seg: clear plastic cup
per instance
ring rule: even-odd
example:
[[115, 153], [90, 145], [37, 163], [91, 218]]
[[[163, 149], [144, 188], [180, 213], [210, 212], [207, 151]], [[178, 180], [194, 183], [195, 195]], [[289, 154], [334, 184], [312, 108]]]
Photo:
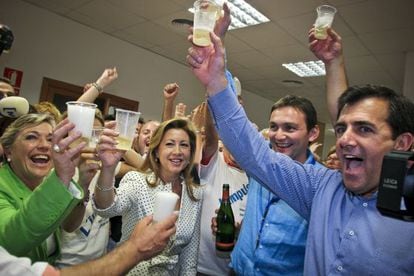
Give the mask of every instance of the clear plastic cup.
[[194, 13], [193, 36], [193, 43], [199, 46], [207, 46], [211, 44], [210, 34], [214, 29], [215, 24], [217, 17], [219, 14], [220, 8], [214, 1], [208, 0], [198, 0], [194, 2]]
[[104, 129], [104, 127], [100, 127], [96, 128], [93, 128], [91, 138], [89, 142], [89, 143], [88, 147], [94, 149], [95, 149], [97, 144], [98, 144], [100, 136], [102, 133]]
[[127, 150], [131, 149], [132, 143], [135, 136], [136, 127], [141, 113], [122, 109], [116, 109], [116, 129], [119, 133], [119, 135], [116, 140], [117, 140], [117, 148], [123, 150]]
[[316, 12], [317, 10], [317, 18], [314, 25], [315, 25], [315, 38], [322, 40], [326, 39], [327, 37], [327, 29], [331, 27], [334, 19], [335, 13], [338, 11], [335, 7], [327, 5], [322, 5], [318, 7], [317, 6]]

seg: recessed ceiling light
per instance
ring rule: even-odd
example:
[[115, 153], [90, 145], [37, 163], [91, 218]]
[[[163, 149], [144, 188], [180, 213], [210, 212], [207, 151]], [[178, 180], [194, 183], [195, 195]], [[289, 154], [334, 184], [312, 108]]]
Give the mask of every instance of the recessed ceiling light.
[[302, 62], [292, 63], [282, 64], [282, 67], [283, 66], [300, 77], [308, 77], [323, 76], [326, 74], [325, 69], [324, 63], [322, 61], [318, 60], [319, 61], [314, 61]]
[[[230, 25], [229, 30], [242, 28], [259, 24], [268, 22], [270, 21], [268, 18], [258, 11], [248, 3], [243, 0], [227, 0], [227, 4], [229, 7], [231, 12], [231, 16], [232, 20]], [[221, 6], [222, 6], [225, 0], [216, 0], [216, 3]], [[192, 7], [188, 10], [192, 13], [194, 13], [194, 8]]]

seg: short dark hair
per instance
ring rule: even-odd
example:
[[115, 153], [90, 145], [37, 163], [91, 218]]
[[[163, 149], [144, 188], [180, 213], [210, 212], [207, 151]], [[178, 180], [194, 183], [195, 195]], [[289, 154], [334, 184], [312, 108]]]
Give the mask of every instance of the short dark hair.
[[300, 111], [305, 115], [306, 121], [307, 130], [309, 131], [317, 125], [317, 113], [311, 101], [306, 98], [300, 96], [290, 95], [286, 95], [273, 104], [273, 105], [270, 112], [271, 113], [275, 110], [284, 107], [292, 107]]
[[384, 86], [370, 85], [363, 86], [354, 86], [350, 87], [342, 94], [338, 100], [338, 107], [337, 120], [345, 105], [351, 106], [365, 99], [372, 98], [377, 98], [382, 99], [388, 102], [388, 117], [386, 120], [392, 129], [392, 139], [395, 140], [400, 134], [408, 132], [414, 134], [414, 103], [404, 96], [398, 94], [393, 90]]

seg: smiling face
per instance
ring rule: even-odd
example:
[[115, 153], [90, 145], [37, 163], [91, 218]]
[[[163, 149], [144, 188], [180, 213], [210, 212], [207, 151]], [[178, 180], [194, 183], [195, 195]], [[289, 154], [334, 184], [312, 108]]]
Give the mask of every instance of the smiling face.
[[154, 132], [159, 126], [159, 122], [155, 121], [149, 121], [142, 126], [137, 141], [138, 145], [139, 146], [135, 147], [141, 155], [145, 154], [150, 142], [152, 136]]
[[335, 127], [335, 131], [337, 138], [336, 148], [338, 157], [342, 163], [342, 172], [345, 185], [347, 189], [355, 193], [368, 196], [377, 190], [379, 182], [383, 158], [385, 154], [394, 148], [398, 150], [398, 136], [396, 141], [392, 139], [392, 130], [390, 126], [387, 122], [388, 112], [388, 102], [382, 99], [376, 98], [367, 98], [356, 103], [350, 106], [346, 105], [342, 110]]
[[316, 128], [312, 128], [308, 133], [306, 122], [306, 118], [304, 113], [293, 107], [289, 106], [274, 109], [270, 116], [268, 136], [273, 149], [278, 152], [288, 155], [293, 159], [302, 163], [306, 161], [308, 155], [306, 155], [309, 142], [312, 142], [316, 140], [319, 134], [319, 130]]
[[185, 130], [181, 129], [173, 128], [166, 131], [161, 141], [157, 150], [156, 155], [159, 159], [160, 165], [160, 175], [162, 179], [166, 182], [170, 182], [178, 178], [183, 170], [188, 166], [190, 160], [191, 152], [190, 140], [189, 136]]
[[48, 123], [42, 123], [36, 126], [30, 126], [21, 130], [18, 134], [11, 148], [5, 150], [7, 158], [10, 160], [10, 165], [14, 172], [29, 188], [33, 189], [41, 183], [43, 179], [50, 171], [52, 167], [51, 153], [52, 135], [53, 127]]

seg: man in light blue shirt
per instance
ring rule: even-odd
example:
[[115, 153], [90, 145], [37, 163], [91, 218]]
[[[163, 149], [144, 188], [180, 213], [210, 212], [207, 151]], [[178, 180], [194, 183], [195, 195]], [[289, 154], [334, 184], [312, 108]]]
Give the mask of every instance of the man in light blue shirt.
[[[239, 237], [231, 256], [231, 264], [235, 272], [239, 275], [303, 275], [303, 270], [308, 223], [285, 202], [262, 186], [254, 179], [250, 177], [246, 211]], [[308, 144], [315, 141], [319, 134], [316, 111], [312, 103], [308, 100], [301, 97], [288, 95], [282, 98], [272, 106], [269, 122], [269, 139], [273, 150], [283, 153], [295, 160], [302, 163], [323, 166], [315, 160], [312, 154], [308, 149]]]
[[205, 87], [209, 97], [208, 103], [221, 139], [247, 173], [255, 178], [286, 202], [310, 223], [306, 248], [304, 274], [309, 275], [414, 275], [414, 224], [382, 216], [376, 208], [377, 195], [383, 156], [392, 150], [409, 150], [414, 140], [414, 104], [404, 97], [387, 88], [378, 86], [350, 87], [341, 96], [338, 101], [338, 113], [335, 126], [337, 154], [342, 163], [342, 172], [327, 169], [299, 163], [284, 155], [271, 150], [263, 137], [252, 129], [244, 111], [228, 87], [224, 71], [224, 48], [219, 38], [211, 33], [213, 45], [207, 48], [191, 47], [187, 59], [192, 71]]

